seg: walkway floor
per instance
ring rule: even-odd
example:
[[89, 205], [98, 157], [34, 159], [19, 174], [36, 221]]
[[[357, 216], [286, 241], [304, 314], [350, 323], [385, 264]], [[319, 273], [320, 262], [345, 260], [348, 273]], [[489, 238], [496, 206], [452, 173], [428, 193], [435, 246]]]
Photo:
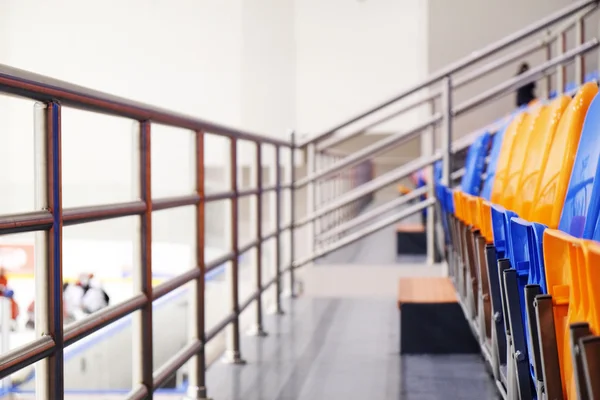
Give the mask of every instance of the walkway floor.
[[282, 317], [269, 316], [265, 329], [271, 334], [267, 338], [244, 337], [242, 341], [242, 353], [248, 364], [239, 367], [217, 362], [209, 368], [207, 381], [211, 396], [216, 400], [354, 400], [374, 399], [383, 400], [494, 399], [496, 394], [493, 382], [486, 373], [482, 359], [477, 355], [437, 356], [400, 356], [398, 351], [399, 343], [399, 316], [393, 301], [378, 299], [300, 298], [286, 304], [286, 315]]
[[216, 400], [391, 400], [496, 399], [495, 385], [489, 376], [479, 355], [433, 356], [399, 356], [399, 312], [396, 306], [397, 284], [399, 276], [439, 276], [444, 268], [440, 266], [429, 267], [424, 264], [398, 264], [395, 253], [395, 227], [390, 227], [363, 239], [320, 260], [318, 264], [298, 271], [300, 280], [304, 282], [304, 294], [300, 297], [283, 303], [287, 315], [266, 317], [265, 328], [270, 336], [263, 338], [243, 336], [241, 346], [242, 357], [249, 363], [240, 367], [216, 362], [208, 369], [207, 382], [210, 396]]

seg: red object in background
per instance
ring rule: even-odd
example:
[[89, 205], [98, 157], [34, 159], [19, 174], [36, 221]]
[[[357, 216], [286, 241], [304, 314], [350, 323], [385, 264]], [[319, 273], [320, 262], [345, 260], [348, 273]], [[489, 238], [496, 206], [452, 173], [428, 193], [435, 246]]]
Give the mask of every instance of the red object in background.
[[12, 316], [12, 320], [16, 320], [19, 315], [20, 310], [19, 309], [18, 303], [12, 298], [11, 299], [11, 306]]

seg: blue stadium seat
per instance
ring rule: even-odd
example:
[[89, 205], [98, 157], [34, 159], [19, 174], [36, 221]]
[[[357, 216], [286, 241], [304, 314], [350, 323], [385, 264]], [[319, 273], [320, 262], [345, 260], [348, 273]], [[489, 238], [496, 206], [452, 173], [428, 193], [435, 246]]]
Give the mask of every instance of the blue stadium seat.
[[497, 164], [500, 153], [505, 132], [509, 124], [505, 124], [493, 137], [492, 146], [490, 152], [490, 156], [488, 164], [486, 171], [486, 176], [481, 190], [480, 195], [483, 199], [489, 200], [490, 199], [493, 183], [495, 177]]
[[[547, 225], [556, 229], [558, 212], [562, 209], [559, 228], [564, 231], [580, 237], [583, 233], [582, 219], [592, 207], [588, 207], [591, 198], [584, 193], [584, 199], [579, 198], [593, 179], [591, 174], [595, 173], [596, 165], [589, 164], [589, 157], [597, 159], [600, 155], [600, 141], [596, 139], [598, 128], [594, 126], [594, 112], [600, 110], [600, 102], [596, 96], [597, 86], [590, 84], [584, 86], [571, 102], [557, 131], [555, 140], [550, 151], [548, 163], [542, 176], [537, 196], [537, 202], [530, 214], [531, 223], [524, 218], [512, 218], [510, 222], [511, 265], [517, 269], [521, 278], [519, 290], [523, 293], [525, 284], [539, 285], [542, 293], [548, 293], [542, 248], [543, 235]], [[521, 300], [521, 315], [526, 330], [526, 303]], [[563, 208], [562, 203], [565, 184], [570, 175], [570, 181]], [[529, 335], [525, 333], [530, 357], [532, 357], [532, 346]], [[571, 169], [569, 163], [577, 147], [578, 151]], [[584, 124], [583, 115], [587, 115]], [[529, 361], [533, 365], [533, 358]]]
[[478, 137], [469, 148], [465, 164], [465, 173], [462, 178], [461, 187], [462, 192], [473, 195], [478, 195], [481, 189], [482, 174], [483, 174], [485, 167], [485, 159], [488, 153], [491, 136], [490, 134], [486, 132]]

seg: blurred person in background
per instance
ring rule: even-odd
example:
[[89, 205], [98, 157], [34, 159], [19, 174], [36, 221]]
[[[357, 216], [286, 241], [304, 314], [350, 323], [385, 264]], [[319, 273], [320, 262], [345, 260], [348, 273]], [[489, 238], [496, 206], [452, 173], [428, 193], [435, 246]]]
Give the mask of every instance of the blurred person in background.
[[2, 266], [0, 266], [0, 296], [7, 298], [10, 302], [11, 319], [13, 323], [10, 329], [14, 331], [15, 329], [16, 320], [19, 315], [19, 307], [17, 303], [14, 298], [14, 291], [9, 288], [8, 283], [8, 278], [6, 273], [6, 269]]
[[[536, 99], [535, 92], [536, 86], [535, 82], [531, 82], [524, 85], [517, 90], [516, 102], [516, 106], [519, 107], [528, 105], [532, 100]], [[519, 68], [517, 76], [526, 73], [530, 68], [528, 63], [523, 63]]]
[[82, 308], [84, 312], [90, 314], [94, 312], [98, 311], [108, 306], [110, 299], [108, 295], [103, 288], [100, 280], [96, 278], [92, 275], [88, 281], [87, 288], [83, 296], [81, 303]]

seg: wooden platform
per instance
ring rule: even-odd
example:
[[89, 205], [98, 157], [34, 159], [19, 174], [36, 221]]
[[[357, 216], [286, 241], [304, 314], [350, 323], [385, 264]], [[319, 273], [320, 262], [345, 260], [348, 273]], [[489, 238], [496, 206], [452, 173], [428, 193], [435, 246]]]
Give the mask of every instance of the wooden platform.
[[408, 277], [399, 279], [398, 294], [398, 306], [400, 309], [403, 304], [410, 303], [428, 304], [435, 303], [457, 303], [457, 297], [452, 283], [449, 278], [443, 277]]
[[397, 303], [400, 313], [400, 354], [468, 354], [479, 353], [480, 349], [460, 306], [450, 279], [445, 277], [408, 277], [399, 279]]
[[425, 232], [425, 229], [423, 225], [419, 224], [398, 224], [396, 227], [396, 231], [398, 232], [417, 233], [421, 233]]

